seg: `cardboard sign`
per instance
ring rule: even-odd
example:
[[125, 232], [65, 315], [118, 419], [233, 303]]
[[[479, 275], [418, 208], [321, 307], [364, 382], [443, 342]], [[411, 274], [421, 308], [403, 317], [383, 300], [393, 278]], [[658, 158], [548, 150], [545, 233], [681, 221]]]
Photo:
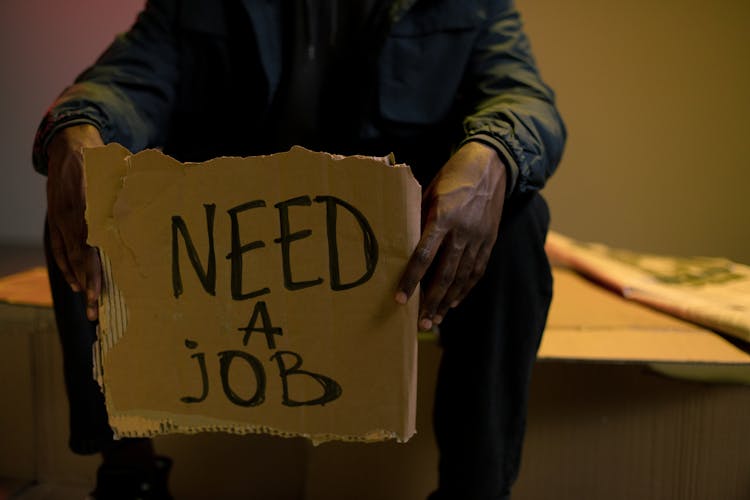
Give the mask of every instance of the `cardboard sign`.
[[89, 244], [100, 248], [105, 279], [100, 308], [99, 340], [95, 347], [95, 374], [104, 392], [111, 425], [118, 436], [148, 436], [162, 433], [216, 431], [306, 436], [317, 442], [333, 439], [371, 441], [393, 438], [406, 442], [415, 432], [417, 294], [405, 307], [392, 300], [398, 280], [419, 238], [420, 187], [407, 167], [368, 157], [339, 157], [298, 148], [265, 157], [219, 158], [201, 164], [183, 164], [153, 149], [133, 154], [117, 144], [85, 151]]

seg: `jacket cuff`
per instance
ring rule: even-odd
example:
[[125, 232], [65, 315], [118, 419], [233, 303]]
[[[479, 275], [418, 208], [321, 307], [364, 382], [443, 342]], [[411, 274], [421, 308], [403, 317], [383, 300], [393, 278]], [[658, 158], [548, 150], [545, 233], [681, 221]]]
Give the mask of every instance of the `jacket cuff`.
[[94, 108], [68, 110], [52, 109], [43, 119], [37, 131], [34, 141], [32, 156], [33, 165], [35, 170], [43, 175], [47, 175], [48, 165], [47, 148], [53, 137], [62, 129], [71, 126], [85, 124], [89, 124], [94, 126], [101, 131], [103, 127], [103, 118], [100, 112]]
[[506, 169], [507, 177], [505, 198], [508, 199], [514, 191], [516, 186], [519, 174], [519, 168], [515, 160], [506, 145], [501, 141], [491, 135], [483, 133], [479, 133], [471, 136], [464, 139], [459, 146], [460, 147], [469, 142], [479, 142], [491, 147], [495, 150]]

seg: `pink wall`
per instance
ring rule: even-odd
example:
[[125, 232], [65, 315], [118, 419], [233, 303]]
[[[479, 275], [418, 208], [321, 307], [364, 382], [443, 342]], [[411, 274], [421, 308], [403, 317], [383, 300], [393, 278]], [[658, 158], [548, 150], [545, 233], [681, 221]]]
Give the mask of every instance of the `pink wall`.
[[33, 172], [30, 159], [33, 136], [42, 114], [59, 92], [103, 50], [117, 33], [129, 28], [145, 0], [1, 0], [0, 5], [0, 91], [0, 144], [2, 152], [2, 180], [0, 184], [0, 242], [32, 243], [40, 241], [45, 208], [44, 178]]

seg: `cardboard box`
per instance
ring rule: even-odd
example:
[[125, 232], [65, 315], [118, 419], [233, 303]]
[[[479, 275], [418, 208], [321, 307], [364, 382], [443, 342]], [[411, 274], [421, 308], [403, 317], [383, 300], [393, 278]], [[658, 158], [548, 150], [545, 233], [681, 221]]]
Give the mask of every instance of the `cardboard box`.
[[[678, 380], [656, 375], [644, 360], [660, 360], [672, 368], [700, 368], [703, 374], [750, 370], [750, 355], [711, 332], [626, 301], [567, 270], [556, 268], [553, 306], [532, 384], [522, 472], [514, 494], [514, 499], [614, 500], [745, 500], [750, 497], [750, 439], [746, 417], [750, 412], [750, 387], [731, 382], [713, 383]], [[217, 498], [240, 499], [252, 493], [260, 498], [396, 500], [423, 498], [436, 486], [437, 451], [430, 429], [431, 398], [441, 351], [434, 339], [424, 338], [420, 342], [417, 435], [404, 445], [391, 442], [367, 444], [333, 442], [314, 448], [302, 439], [280, 439], [264, 435], [240, 436], [216, 433], [156, 437], [157, 450], [176, 459], [170, 487], [177, 498], [202, 499], [209, 492]], [[34, 289], [46, 308], [6, 304], [0, 311], [0, 345], [9, 358], [23, 363], [30, 356], [28, 368], [10, 371], [2, 386], [8, 401], [18, 401], [29, 389], [31, 403], [6, 406], [4, 426], [0, 428], [0, 475], [35, 473], [35, 478], [47, 485], [76, 484], [85, 493], [93, 484], [97, 457], [75, 457], [67, 448], [67, 411], [61, 375], [60, 346], [55, 334], [45, 273], [41, 270], [14, 278], [27, 289]], [[14, 293], [0, 281], [0, 298], [17, 303]], [[675, 342], [671, 345], [651, 340], [663, 335]], [[30, 341], [28, 346], [17, 343], [20, 335]], [[22, 426], [33, 422], [34, 433]], [[19, 456], [29, 457], [20, 462], [12, 462]], [[723, 361], [710, 359], [717, 354]]]

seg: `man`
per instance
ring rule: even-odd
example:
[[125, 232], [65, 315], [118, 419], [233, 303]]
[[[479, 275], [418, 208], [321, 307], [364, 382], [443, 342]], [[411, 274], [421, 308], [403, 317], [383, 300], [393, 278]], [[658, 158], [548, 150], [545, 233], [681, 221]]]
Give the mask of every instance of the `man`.
[[168, 498], [164, 477], [168, 464], [154, 457], [150, 440], [112, 441], [100, 392], [91, 378], [90, 346], [94, 338], [101, 279], [97, 252], [86, 244], [81, 149], [116, 140], [132, 151], [158, 146], [181, 161], [198, 161], [221, 155], [257, 155], [285, 150], [295, 144], [336, 153], [383, 155], [393, 150], [398, 160], [409, 164], [424, 187], [422, 237], [394, 293], [397, 303], [420, 299], [411, 295], [420, 280], [423, 284], [418, 326], [425, 330], [439, 324], [443, 354], [436, 392], [434, 429], [440, 451], [439, 486], [432, 499], [507, 499], [519, 469], [529, 378], [551, 297], [551, 278], [543, 247], [548, 224], [547, 206], [537, 193], [560, 160], [565, 134], [551, 91], [540, 79], [512, 0], [225, 0], [151, 0], [131, 30], [122, 36], [60, 96], [43, 120], [35, 140], [34, 165], [48, 176], [48, 260], [56, 313], [64, 350], [66, 379], [71, 409], [71, 447], [76, 453], [104, 453], [95, 494], [99, 498], [135, 498], [127, 488], [147, 481], [154, 498]]

